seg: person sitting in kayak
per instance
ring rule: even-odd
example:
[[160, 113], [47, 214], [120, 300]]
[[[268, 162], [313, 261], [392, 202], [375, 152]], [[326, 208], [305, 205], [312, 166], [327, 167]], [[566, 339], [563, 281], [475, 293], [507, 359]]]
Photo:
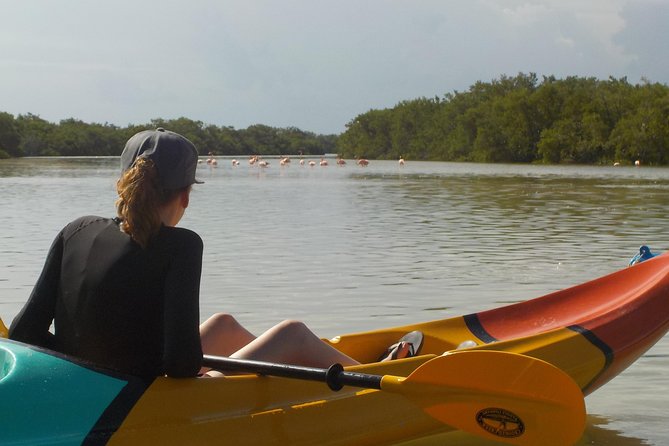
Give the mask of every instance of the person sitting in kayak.
[[[160, 128], [140, 132], [129, 139], [121, 156], [122, 175], [117, 183], [117, 218], [90, 216], [78, 218], [64, 227], [53, 241], [42, 272], [28, 300], [11, 325], [9, 334], [11, 339], [37, 345], [80, 358], [98, 366], [150, 379], [156, 376], [191, 377], [207, 371], [201, 368], [203, 353], [318, 367], [324, 367], [336, 362], [349, 366], [358, 363], [321, 340], [300, 321], [284, 321], [256, 338], [229, 315], [219, 314], [199, 325], [199, 294], [203, 246], [201, 237], [191, 230], [176, 227], [189, 204], [192, 185], [201, 182], [195, 179], [198, 157], [196, 146], [183, 136]], [[412, 354], [409, 342], [403, 342], [385, 359], [400, 358]]]

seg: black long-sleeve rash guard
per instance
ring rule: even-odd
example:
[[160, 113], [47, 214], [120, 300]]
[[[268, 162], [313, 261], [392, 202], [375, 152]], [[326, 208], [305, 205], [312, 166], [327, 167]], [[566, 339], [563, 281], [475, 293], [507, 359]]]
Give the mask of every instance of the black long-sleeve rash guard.
[[[194, 232], [187, 229], [163, 226], [147, 248], [143, 249], [120, 229], [118, 219], [87, 216], [76, 220], [66, 226], [55, 239], [48, 254], [44, 268], [26, 304], [11, 325], [9, 338], [45, 347], [84, 359], [99, 366], [143, 377], [166, 375], [176, 377], [195, 376], [201, 367], [202, 353], [199, 332], [199, 293], [203, 246], [201, 238]], [[54, 334], [48, 331], [53, 320]]]

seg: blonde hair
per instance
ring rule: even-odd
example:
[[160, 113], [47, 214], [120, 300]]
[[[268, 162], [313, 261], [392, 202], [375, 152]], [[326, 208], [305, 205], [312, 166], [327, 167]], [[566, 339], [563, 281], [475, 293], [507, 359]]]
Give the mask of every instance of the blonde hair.
[[147, 247], [152, 238], [158, 233], [162, 224], [160, 214], [160, 208], [182, 190], [164, 190], [161, 185], [159, 176], [153, 161], [147, 158], [137, 158], [132, 167], [125, 171], [117, 183], [117, 190], [119, 197], [116, 202], [117, 215], [121, 221], [120, 227], [122, 231], [126, 233], [143, 248]]

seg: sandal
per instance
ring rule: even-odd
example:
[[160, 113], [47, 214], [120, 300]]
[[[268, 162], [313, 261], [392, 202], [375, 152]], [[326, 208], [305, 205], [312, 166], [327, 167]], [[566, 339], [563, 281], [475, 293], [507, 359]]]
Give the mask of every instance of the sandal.
[[[387, 358], [392, 360], [397, 359], [402, 359], [416, 356], [420, 351], [423, 341], [423, 334], [419, 331], [412, 331], [404, 336], [396, 343], [388, 347], [385, 352], [380, 355], [377, 361], [378, 363]], [[403, 346], [407, 345], [409, 348], [407, 354], [401, 358], [398, 358], [398, 355]]]

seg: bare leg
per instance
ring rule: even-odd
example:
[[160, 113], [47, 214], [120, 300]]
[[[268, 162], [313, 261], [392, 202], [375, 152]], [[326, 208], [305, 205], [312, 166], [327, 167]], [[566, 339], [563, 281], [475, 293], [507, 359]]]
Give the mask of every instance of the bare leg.
[[358, 362], [325, 343], [317, 336], [302, 322], [289, 320], [279, 323], [231, 355], [235, 358], [267, 361], [314, 367], [328, 367], [334, 363], [339, 363], [345, 366], [358, 364]]
[[[244, 328], [234, 317], [228, 314], [219, 313], [212, 316], [200, 326], [201, 341], [204, 354], [214, 355], [306, 366], [317, 367], [328, 367], [336, 362], [346, 366], [359, 364], [357, 361], [325, 343], [302, 322], [287, 320], [278, 324], [257, 337]], [[402, 344], [397, 358], [405, 357], [409, 349], [408, 344]], [[203, 368], [202, 373], [207, 372], [210, 368]], [[212, 376], [216, 376], [216, 372], [209, 372]], [[391, 360], [390, 356], [382, 360]]]
[[242, 326], [234, 317], [228, 314], [219, 313], [212, 316], [206, 321], [200, 325], [200, 333], [203, 352], [207, 354], [222, 356], [230, 356], [230, 355], [256, 339], [256, 337]]

